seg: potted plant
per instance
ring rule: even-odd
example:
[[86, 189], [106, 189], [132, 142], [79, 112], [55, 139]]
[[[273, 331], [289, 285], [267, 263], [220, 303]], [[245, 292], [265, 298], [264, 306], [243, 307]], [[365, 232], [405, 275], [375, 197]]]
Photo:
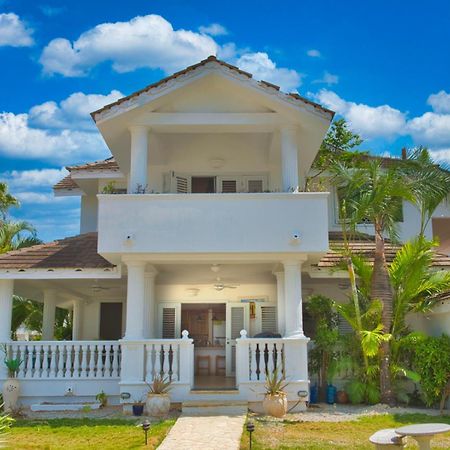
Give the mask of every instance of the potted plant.
[[265, 396], [263, 402], [263, 406], [264, 412], [268, 415], [279, 418], [284, 416], [287, 412], [288, 407], [287, 396], [286, 392], [284, 390], [287, 385], [283, 377], [278, 377], [278, 368], [273, 371], [273, 374], [268, 373], [266, 374], [265, 389]]
[[159, 375], [155, 375], [151, 383], [147, 383], [149, 390], [147, 395], [146, 406], [147, 415], [159, 417], [167, 415], [170, 409], [170, 398], [169, 393], [171, 382], [168, 378], [164, 378], [163, 376]]
[[96, 395], [95, 399], [100, 403], [100, 407], [104, 407], [107, 406], [107, 396], [104, 392], [103, 389], [101, 392]]
[[134, 416], [138, 417], [143, 415], [144, 409], [145, 404], [142, 399], [136, 400], [135, 399], [132, 405], [133, 416]]
[[12, 412], [16, 410], [20, 391], [20, 384], [17, 378], [17, 374], [20, 366], [22, 362], [19, 358], [9, 358], [6, 346], [4, 347], [5, 357], [4, 362], [8, 370], [8, 379], [4, 382], [2, 391], [4, 404], [4, 408], [5, 412]]

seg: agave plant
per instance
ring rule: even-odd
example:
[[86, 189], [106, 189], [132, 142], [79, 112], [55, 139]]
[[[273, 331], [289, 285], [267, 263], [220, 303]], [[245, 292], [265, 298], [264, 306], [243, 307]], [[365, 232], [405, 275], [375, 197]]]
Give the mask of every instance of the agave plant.
[[272, 373], [268, 372], [266, 373], [265, 388], [265, 394], [268, 396], [276, 395], [285, 394], [284, 390], [288, 384], [285, 380], [283, 376], [279, 376], [277, 367]]
[[5, 344], [3, 347], [3, 352], [5, 353], [5, 357], [4, 362], [8, 370], [8, 374], [10, 378], [14, 378], [16, 377], [19, 370], [20, 365], [22, 364], [22, 360], [18, 358], [9, 358], [8, 355], [7, 347]]
[[147, 385], [149, 389], [149, 394], [166, 394], [170, 391], [171, 387], [171, 382], [169, 378], [167, 377], [165, 378], [161, 375], [155, 375], [152, 382], [151, 383], [147, 383]]

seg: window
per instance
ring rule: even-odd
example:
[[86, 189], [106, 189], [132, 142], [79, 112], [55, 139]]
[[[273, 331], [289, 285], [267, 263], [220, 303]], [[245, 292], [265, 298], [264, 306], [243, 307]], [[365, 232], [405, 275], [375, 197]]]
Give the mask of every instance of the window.
[[237, 180], [235, 179], [222, 179], [221, 182], [221, 192], [224, 193], [236, 193], [237, 191]]

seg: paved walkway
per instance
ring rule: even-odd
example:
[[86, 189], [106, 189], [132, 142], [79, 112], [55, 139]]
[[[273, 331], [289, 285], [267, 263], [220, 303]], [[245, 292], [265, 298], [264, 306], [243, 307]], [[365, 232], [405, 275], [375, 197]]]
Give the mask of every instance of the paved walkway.
[[241, 436], [246, 417], [247, 409], [243, 407], [199, 407], [197, 408], [190, 408], [190, 412], [183, 412], [163, 442], [158, 448], [158, 450], [239, 450]]

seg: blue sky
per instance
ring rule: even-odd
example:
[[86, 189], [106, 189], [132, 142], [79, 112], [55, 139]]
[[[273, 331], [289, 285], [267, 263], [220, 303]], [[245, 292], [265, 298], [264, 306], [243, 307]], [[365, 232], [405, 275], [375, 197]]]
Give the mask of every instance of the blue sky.
[[63, 166], [107, 157], [108, 152], [98, 135], [88, 113], [107, 103], [200, 60], [212, 53], [251, 72], [255, 76], [281, 85], [284, 90], [297, 91], [333, 109], [348, 120], [352, 128], [366, 138], [363, 147], [379, 154], [398, 155], [402, 146], [427, 145], [438, 159], [450, 162], [450, 2], [445, 0], [413, 1], [302, 0], [281, 2], [247, 1], [208, 2], [204, 1], [79, 1], [0, 0], [0, 178], [10, 183], [11, 191], [20, 198], [23, 207], [13, 211], [14, 217], [28, 220], [35, 224], [42, 239], [46, 240], [76, 234], [78, 230], [79, 200], [70, 198], [53, 199], [50, 186], [65, 174]]

